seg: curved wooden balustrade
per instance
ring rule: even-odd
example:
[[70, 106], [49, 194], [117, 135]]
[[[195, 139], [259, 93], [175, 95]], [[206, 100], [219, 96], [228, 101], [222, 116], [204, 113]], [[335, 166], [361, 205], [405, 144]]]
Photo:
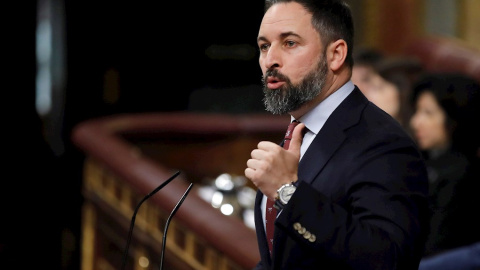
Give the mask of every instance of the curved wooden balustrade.
[[417, 57], [422, 63], [425, 69], [434, 72], [459, 72], [470, 76], [476, 79], [480, 82], [480, 50], [465, 43], [460, 40], [438, 36], [421, 36], [408, 44], [405, 49], [404, 54]]
[[[221, 173], [242, 174], [250, 152], [260, 140], [279, 141], [289, 121], [288, 117], [271, 116], [267, 114], [253, 115], [198, 114], [180, 112], [176, 113], [127, 114], [94, 119], [80, 123], [73, 131], [72, 140], [85, 154], [83, 193], [85, 198], [82, 222], [82, 269], [120, 269], [132, 214], [138, 202], [177, 171], [181, 171], [180, 175], [142, 205], [137, 215], [133, 237], [129, 250], [127, 269], [158, 269], [164, 227], [169, 214], [186, 190], [190, 182], [200, 183], [203, 178], [217, 175]], [[255, 233], [239, 219], [225, 216], [198, 196], [194, 187], [171, 221], [168, 230], [164, 263], [166, 269], [251, 269], [259, 259]]]

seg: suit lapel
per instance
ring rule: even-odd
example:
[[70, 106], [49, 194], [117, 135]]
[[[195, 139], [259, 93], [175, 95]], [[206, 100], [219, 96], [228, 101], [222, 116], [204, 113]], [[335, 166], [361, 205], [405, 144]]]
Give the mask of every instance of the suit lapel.
[[358, 88], [355, 88], [353, 92], [338, 106], [327, 120], [325, 124], [313, 141], [299, 163], [298, 175], [300, 180], [312, 183], [315, 178], [342, 143], [347, 137], [345, 130], [358, 123], [362, 111], [368, 103], [368, 101]]

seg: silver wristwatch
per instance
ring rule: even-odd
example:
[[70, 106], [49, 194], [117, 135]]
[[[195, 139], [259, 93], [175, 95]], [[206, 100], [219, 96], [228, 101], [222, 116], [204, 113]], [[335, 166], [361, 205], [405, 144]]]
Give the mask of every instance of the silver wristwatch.
[[290, 184], [285, 184], [280, 187], [277, 191], [277, 195], [275, 199], [275, 206], [277, 210], [283, 209], [284, 207], [289, 201], [296, 189], [296, 186], [292, 184], [294, 183], [288, 183]]

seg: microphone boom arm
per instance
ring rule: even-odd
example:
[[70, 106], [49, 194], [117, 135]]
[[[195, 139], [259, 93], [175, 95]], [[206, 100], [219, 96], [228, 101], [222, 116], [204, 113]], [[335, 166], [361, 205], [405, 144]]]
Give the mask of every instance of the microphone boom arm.
[[124, 254], [123, 258], [122, 267], [121, 269], [125, 269], [128, 252], [133, 230], [136, 217], [138, 211], [143, 202], [145, 201], [152, 196], [170, 182], [181, 173], [178, 171], [169, 178], [142, 199], [137, 205], [135, 209], [132, 217], [129, 231], [125, 251], [124, 249]]
[[166, 222], [163, 236], [162, 247], [160, 264], [160, 268], [158, 269], [162, 270], [163, 268], [163, 261], [165, 250], [166, 240], [167, 232], [171, 219], [178, 209], [183, 202], [190, 191], [193, 185], [193, 183], [190, 183], [189, 187], [187, 189], [184, 194], [179, 201], [170, 214]]

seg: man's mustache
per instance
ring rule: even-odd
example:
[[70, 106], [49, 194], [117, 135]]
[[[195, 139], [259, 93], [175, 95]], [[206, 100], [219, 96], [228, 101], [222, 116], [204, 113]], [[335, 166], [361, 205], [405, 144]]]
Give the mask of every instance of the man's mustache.
[[263, 79], [266, 81], [268, 77], [274, 77], [279, 79], [280, 80], [285, 81], [289, 81], [289, 78], [285, 75], [280, 72], [276, 69], [271, 69], [267, 70]]

